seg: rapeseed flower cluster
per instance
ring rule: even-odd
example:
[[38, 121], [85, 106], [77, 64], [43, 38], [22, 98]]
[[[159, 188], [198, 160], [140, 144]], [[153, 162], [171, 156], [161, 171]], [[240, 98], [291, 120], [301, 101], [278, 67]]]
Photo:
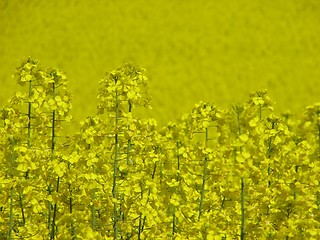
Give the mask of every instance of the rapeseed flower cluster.
[[40, 66], [37, 61], [29, 58], [17, 69], [16, 75], [17, 82], [25, 88], [24, 92], [14, 94], [7, 105], [1, 109], [0, 144], [0, 238], [5, 239], [25, 238], [39, 239], [220, 239], [320, 239], [320, 217], [319, 173], [320, 137], [319, 104], [308, 107], [302, 117], [294, 117], [288, 114], [278, 116], [273, 111], [273, 104], [265, 91], [254, 92], [245, 103], [222, 109], [211, 103], [200, 102], [189, 112], [175, 122], [170, 122], [159, 129], [155, 120], [138, 118], [135, 112], [137, 108], [150, 106], [145, 70], [132, 64], [127, 64], [107, 74], [101, 82], [98, 97], [98, 113], [83, 120], [77, 133], [72, 136], [64, 136], [63, 126], [71, 121], [71, 96], [67, 90], [67, 79], [64, 73], [56, 69], [47, 69]]

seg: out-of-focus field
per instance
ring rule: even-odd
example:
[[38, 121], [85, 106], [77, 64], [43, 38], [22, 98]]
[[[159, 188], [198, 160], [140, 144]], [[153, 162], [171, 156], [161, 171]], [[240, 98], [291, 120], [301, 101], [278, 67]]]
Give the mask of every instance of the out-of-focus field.
[[182, 1], [178, 0], [166, 1], [127, 0], [109, 1], [63, 0], [49, 1], [31, 0], [27, 1], [15, 0], [0, 0], [0, 80], [1, 86], [0, 105], [2, 106], [12, 93], [19, 90], [11, 76], [21, 60], [29, 56], [37, 59], [45, 66], [57, 67], [66, 72], [69, 79], [69, 85], [74, 97], [73, 114], [77, 121], [96, 112], [96, 95], [98, 91], [98, 83], [106, 71], [111, 70], [130, 60], [147, 69], [150, 81], [153, 111], [144, 114], [161, 122], [175, 119], [179, 114], [190, 110], [194, 104], [200, 100], [213, 102], [220, 106], [224, 106], [244, 101], [250, 92], [261, 89], [268, 89], [272, 99], [277, 102], [277, 111], [284, 111], [289, 108], [298, 113], [302, 107], [318, 101], [320, 94], [320, 15], [320, 2], [316, 0], [284, 0], [278, 1], [260, 0], [208, 1], [204, 0]]

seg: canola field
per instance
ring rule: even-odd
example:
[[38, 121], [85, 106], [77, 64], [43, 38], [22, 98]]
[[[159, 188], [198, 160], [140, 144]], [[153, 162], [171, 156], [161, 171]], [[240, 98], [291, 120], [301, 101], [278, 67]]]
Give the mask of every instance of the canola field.
[[320, 136], [319, 71], [320, 4], [316, 1], [229, 1], [225, 4], [218, 1], [93, 1], [32, 1], [2, 0], [0, 4], [0, 90], [0, 239], [219, 239], [320, 239], [320, 189], [319, 180]]
[[140, 107], [150, 108], [150, 98], [148, 94], [148, 79], [143, 68], [129, 63], [106, 74], [99, 84], [97, 99], [98, 113], [82, 120], [80, 129], [72, 136], [66, 136], [62, 127], [73, 121], [70, 112], [72, 104], [67, 87], [67, 78], [64, 73], [56, 69], [42, 67], [36, 60], [28, 58], [16, 69], [15, 78], [24, 91], [15, 93], [9, 100], [9, 104], [1, 108], [0, 147], [0, 235], [2, 239], [205, 239], [320, 239], [320, 187], [319, 183], [320, 161], [320, 104], [309, 105], [299, 119], [289, 114], [275, 115], [273, 103], [265, 91], [253, 92], [246, 102], [224, 109], [207, 102], [199, 102], [193, 109], [175, 122], [169, 122], [160, 129], [153, 118], [138, 118], [134, 111]]

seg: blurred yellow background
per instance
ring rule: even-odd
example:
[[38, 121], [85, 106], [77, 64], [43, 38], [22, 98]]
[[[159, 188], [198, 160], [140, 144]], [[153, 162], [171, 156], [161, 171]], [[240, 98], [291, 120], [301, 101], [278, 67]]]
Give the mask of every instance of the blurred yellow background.
[[0, 105], [3, 106], [12, 93], [20, 89], [11, 77], [16, 67], [28, 56], [38, 59], [44, 67], [57, 67], [66, 72], [69, 80], [69, 85], [74, 97], [73, 114], [77, 122], [85, 117], [96, 113], [96, 97], [98, 90], [98, 83], [106, 72], [118, 67], [129, 60], [145, 68], [150, 79], [150, 88], [153, 110], [142, 113], [146, 116], [154, 117], [159, 123], [177, 118], [182, 113], [188, 112], [199, 100], [212, 102], [222, 107], [245, 101], [249, 93], [256, 90], [267, 89], [278, 110], [292, 109], [295, 113], [305, 106], [319, 101], [320, 91], [320, 6], [319, 0], [283, 0], [279, 1], [261, 0], [232, 0], [226, 1], [210, 0], [173, 0], [169, 1], [159, 0], [110, 0], [106, 1], [68, 0], [43, 1], [39, 0], [0, 0], [0, 80], [1, 86]]

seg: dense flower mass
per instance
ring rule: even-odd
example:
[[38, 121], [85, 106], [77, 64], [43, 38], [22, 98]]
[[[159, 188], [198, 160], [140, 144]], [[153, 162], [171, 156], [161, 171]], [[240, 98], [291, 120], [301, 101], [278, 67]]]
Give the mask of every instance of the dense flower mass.
[[14, 94], [7, 105], [1, 108], [0, 145], [0, 239], [7, 239], [215, 239], [320, 239], [320, 188], [319, 183], [320, 161], [320, 104], [307, 107], [302, 117], [294, 117], [289, 114], [277, 115], [273, 112], [273, 104], [265, 91], [258, 91], [252, 94], [247, 102], [223, 110], [211, 103], [199, 102], [189, 113], [159, 129], [155, 120], [137, 118], [134, 110], [139, 107], [150, 107], [145, 70], [129, 63], [107, 74], [101, 82], [98, 97], [98, 114], [84, 119], [78, 132], [68, 137], [64, 135], [63, 125], [71, 121], [71, 97], [67, 90], [67, 79], [65, 74], [59, 70], [42, 68], [37, 61], [29, 58], [18, 67], [15, 75], [19, 85], [24, 86], [25, 92]]

